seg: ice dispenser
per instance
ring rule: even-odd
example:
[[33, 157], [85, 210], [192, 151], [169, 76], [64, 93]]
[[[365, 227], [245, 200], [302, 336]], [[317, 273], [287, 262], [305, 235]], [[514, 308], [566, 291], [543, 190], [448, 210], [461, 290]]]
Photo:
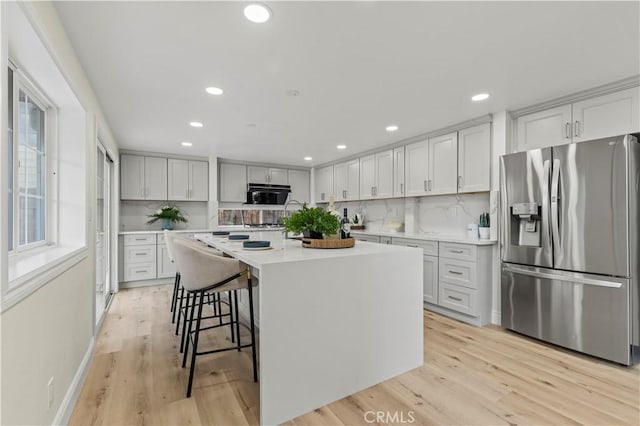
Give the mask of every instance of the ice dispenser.
[[520, 203], [511, 205], [511, 245], [541, 247], [541, 206], [537, 203]]

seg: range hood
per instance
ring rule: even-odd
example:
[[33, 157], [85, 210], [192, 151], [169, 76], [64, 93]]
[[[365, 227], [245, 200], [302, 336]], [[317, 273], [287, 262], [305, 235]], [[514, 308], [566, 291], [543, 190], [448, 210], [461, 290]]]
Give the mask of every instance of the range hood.
[[247, 195], [246, 204], [278, 205], [284, 205], [286, 202], [291, 191], [290, 185], [263, 184], [255, 183], [249, 183], [247, 186]]

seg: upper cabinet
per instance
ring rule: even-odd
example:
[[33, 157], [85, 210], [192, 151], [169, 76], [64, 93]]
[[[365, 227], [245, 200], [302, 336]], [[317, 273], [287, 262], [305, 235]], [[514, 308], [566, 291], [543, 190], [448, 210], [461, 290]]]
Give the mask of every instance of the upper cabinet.
[[360, 199], [389, 198], [393, 196], [393, 150], [388, 150], [360, 158]]
[[428, 157], [428, 173], [429, 177], [427, 185], [428, 195], [456, 193], [458, 177], [457, 170], [457, 160], [458, 136], [457, 132], [448, 134], [433, 138], [429, 138], [428, 143], [429, 150]]
[[405, 193], [405, 147], [398, 147], [393, 150], [393, 197], [403, 197]]
[[173, 159], [167, 159], [168, 173], [168, 199], [172, 201], [208, 201], [208, 163], [204, 161], [197, 161]]
[[135, 155], [123, 154], [121, 157], [121, 199], [126, 200], [167, 200], [167, 158], [149, 157]]
[[428, 194], [428, 181], [429, 177], [428, 170], [428, 158], [429, 152], [428, 141], [425, 140], [405, 146], [405, 170], [406, 196], [419, 196]]
[[334, 166], [332, 165], [330, 166], [323, 167], [315, 170], [315, 202], [328, 202], [330, 197], [333, 195], [334, 187]]
[[333, 177], [335, 200], [338, 201], [342, 201], [355, 200], [359, 199], [359, 190], [360, 168], [359, 159], [348, 161], [334, 165], [334, 179]]
[[370, 155], [365, 157], [361, 157], [359, 161], [360, 162], [359, 177], [359, 195], [360, 199], [370, 199], [374, 198], [375, 184], [375, 155]]
[[490, 191], [491, 133], [490, 123], [480, 125], [459, 131], [458, 136], [458, 193]]
[[246, 202], [247, 196], [247, 166], [241, 164], [223, 163], [219, 163], [219, 187], [218, 196], [220, 202], [237, 202], [241, 203]]
[[291, 186], [291, 192], [289, 196], [289, 200], [295, 200], [301, 203], [310, 203], [310, 174], [309, 170], [304, 170], [288, 169], [288, 181]]
[[590, 98], [571, 104], [564, 105], [520, 116], [516, 120], [516, 138], [515, 151], [520, 151], [594, 139], [623, 134], [640, 132], [640, 105], [639, 96], [640, 88], [634, 87], [629, 89]]
[[285, 185], [289, 183], [287, 169], [281, 168], [275, 168], [255, 166], [247, 166], [247, 177], [248, 183], [280, 184]]

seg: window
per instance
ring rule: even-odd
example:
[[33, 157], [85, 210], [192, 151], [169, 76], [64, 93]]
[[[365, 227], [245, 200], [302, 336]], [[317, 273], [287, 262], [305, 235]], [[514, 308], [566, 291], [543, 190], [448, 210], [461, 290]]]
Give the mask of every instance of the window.
[[46, 179], [47, 171], [46, 151], [47, 141], [47, 105], [35, 95], [35, 91], [19, 72], [9, 67], [8, 95], [9, 153], [8, 157], [9, 183], [9, 213], [9, 251], [18, 251], [47, 243], [47, 213], [46, 209], [47, 185]]

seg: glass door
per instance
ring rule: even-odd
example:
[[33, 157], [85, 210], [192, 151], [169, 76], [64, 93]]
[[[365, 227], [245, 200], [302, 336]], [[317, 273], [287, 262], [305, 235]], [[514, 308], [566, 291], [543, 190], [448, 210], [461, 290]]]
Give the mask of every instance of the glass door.
[[99, 322], [108, 304], [113, 291], [111, 284], [111, 247], [110, 243], [111, 229], [111, 187], [113, 168], [113, 163], [100, 142], [98, 142], [96, 172], [96, 322]]

